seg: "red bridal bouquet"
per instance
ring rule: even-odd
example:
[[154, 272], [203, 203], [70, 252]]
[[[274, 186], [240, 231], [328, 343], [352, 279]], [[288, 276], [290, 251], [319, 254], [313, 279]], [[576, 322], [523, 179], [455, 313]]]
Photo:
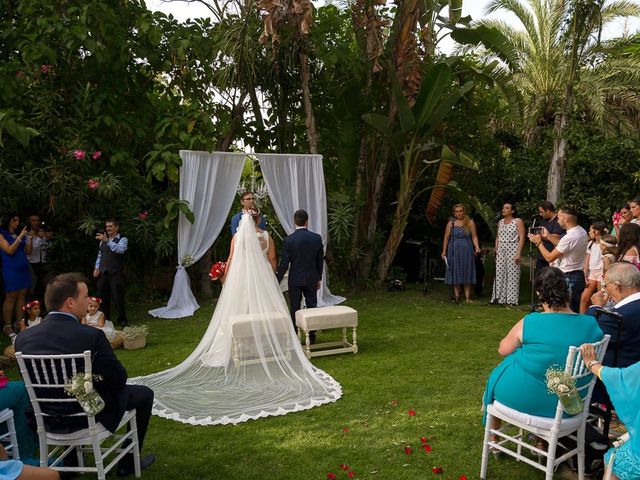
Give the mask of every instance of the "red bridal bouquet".
[[215, 281], [221, 278], [224, 273], [226, 269], [226, 262], [223, 262], [219, 261], [212, 265], [209, 275], [212, 281]]

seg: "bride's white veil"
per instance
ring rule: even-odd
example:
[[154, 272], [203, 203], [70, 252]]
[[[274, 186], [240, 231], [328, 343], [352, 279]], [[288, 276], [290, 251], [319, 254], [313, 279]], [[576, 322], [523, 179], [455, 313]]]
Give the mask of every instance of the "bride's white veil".
[[152, 388], [155, 394], [153, 413], [162, 417], [196, 425], [237, 423], [266, 416], [287, 414], [337, 400], [341, 395], [341, 387], [332, 377], [312, 365], [305, 357], [294, 330], [287, 306], [271, 267], [261, 249], [252, 216], [243, 214], [234, 242], [234, 252], [225, 283], [208, 328], [199, 344], [186, 360], [174, 368], [143, 377], [131, 378], [130, 383], [144, 384]]

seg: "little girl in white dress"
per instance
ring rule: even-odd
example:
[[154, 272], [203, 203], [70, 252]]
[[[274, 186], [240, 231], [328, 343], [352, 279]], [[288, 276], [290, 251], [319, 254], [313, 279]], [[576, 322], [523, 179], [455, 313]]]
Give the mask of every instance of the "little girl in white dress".
[[19, 327], [19, 331], [22, 331], [28, 328], [38, 324], [42, 321], [42, 317], [40, 315], [40, 303], [38, 300], [34, 300], [29, 302], [23, 306], [23, 310], [25, 314], [24, 318], [20, 320]]
[[82, 319], [82, 323], [102, 330], [110, 343], [115, 339], [116, 333], [115, 329], [111, 321], [105, 319], [104, 314], [99, 309], [101, 303], [101, 299], [97, 297], [90, 297], [87, 315]]

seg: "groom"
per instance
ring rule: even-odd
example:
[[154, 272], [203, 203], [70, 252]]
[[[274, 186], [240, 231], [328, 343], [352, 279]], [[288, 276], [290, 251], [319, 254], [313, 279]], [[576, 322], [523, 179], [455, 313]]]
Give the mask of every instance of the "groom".
[[[294, 214], [295, 231], [284, 239], [284, 247], [276, 274], [278, 280], [280, 282], [289, 268], [288, 284], [291, 316], [295, 327], [295, 312], [300, 309], [301, 299], [304, 294], [306, 308], [313, 308], [317, 306], [317, 291], [320, 287], [320, 281], [322, 277], [324, 252], [322, 240], [319, 234], [308, 231], [308, 213], [304, 210], [297, 210]], [[311, 335], [315, 338], [315, 332]]]

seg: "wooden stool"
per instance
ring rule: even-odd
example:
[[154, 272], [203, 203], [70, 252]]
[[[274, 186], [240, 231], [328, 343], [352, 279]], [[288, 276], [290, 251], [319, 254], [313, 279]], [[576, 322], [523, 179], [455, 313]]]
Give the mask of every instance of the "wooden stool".
[[[326, 306], [322, 307], [299, 310], [296, 313], [296, 325], [299, 330], [299, 335], [305, 334], [305, 353], [308, 359], [314, 356], [320, 356], [350, 352], [357, 353], [358, 349], [357, 344], [357, 335], [356, 331], [358, 323], [358, 315], [356, 310], [346, 306]], [[311, 346], [310, 341], [309, 332], [313, 330], [321, 330], [334, 329], [337, 328], [342, 328], [342, 341], [318, 343]], [[353, 343], [348, 343], [346, 331], [349, 327], [353, 329]]]

